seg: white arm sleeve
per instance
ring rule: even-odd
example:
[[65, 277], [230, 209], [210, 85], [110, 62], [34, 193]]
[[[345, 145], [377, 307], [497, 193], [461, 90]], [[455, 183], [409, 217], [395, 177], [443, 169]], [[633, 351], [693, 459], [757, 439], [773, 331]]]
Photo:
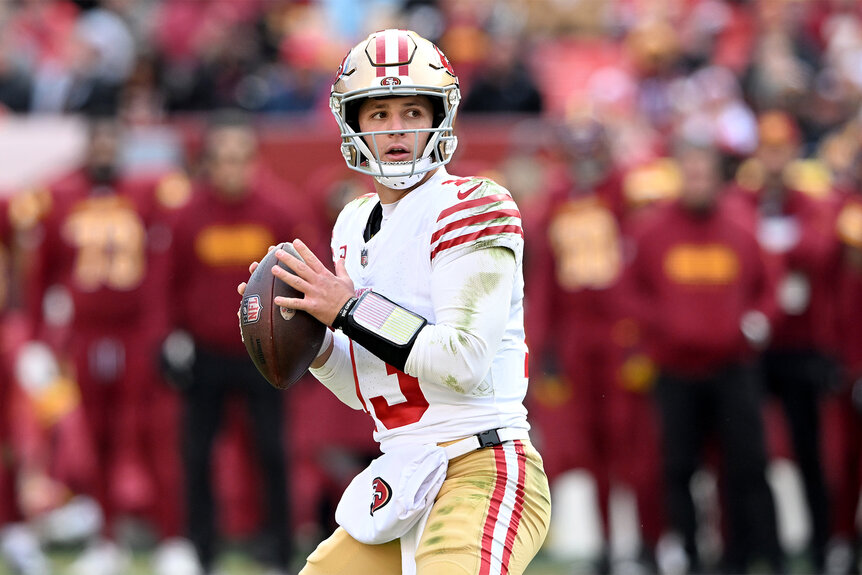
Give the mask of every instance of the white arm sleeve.
[[431, 275], [431, 290], [436, 323], [422, 328], [406, 361], [405, 372], [424, 382], [438, 384], [466, 393], [471, 392], [485, 377], [502, 340], [508, 319], [516, 270], [515, 254], [505, 247], [490, 247], [465, 253], [436, 263]]
[[349, 338], [340, 331], [335, 331], [333, 335], [333, 349], [331, 355], [321, 367], [310, 369], [311, 374], [333, 393], [338, 399], [350, 407], [357, 410], [363, 409], [362, 403], [357, 396], [350, 356], [349, 345]]

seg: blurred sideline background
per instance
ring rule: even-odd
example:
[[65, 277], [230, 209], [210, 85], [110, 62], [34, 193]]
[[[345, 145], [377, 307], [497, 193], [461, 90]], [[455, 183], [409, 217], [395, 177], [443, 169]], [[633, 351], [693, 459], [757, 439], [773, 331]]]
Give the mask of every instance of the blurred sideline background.
[[[625, 265], [637, 248], [629, 232], [635, 218], [676, 200], [686, 187], [672, 143], [677, 136], [708, 143], [721, 155], [723, 185], [755, 194], [762, 188], [769, 149], [787, 154], [779, 169], [781, 186], [809, 197], [819, 223], [809, 231], [802, 216], [782, 214], [782, 242], [817, 244], [817, 258], [835, 265], [802, 269], [805, 295], [784, 314], [808, 318], [797, 351], [812, 352], [814, 420], [809, 422], [826, 496], [825, 527], [816, 523], [781, 394], [763, 394], [769, 484], [776, 501], [778, 533], [792, 572], [858, 573], [859, 417], [862, 347], [858, 272], [862, 242], [862, 114], [862, 3], [852, 0], [30, 0], [0, 1], [0, 179], [3, 282], [2, 367], [0, 381], [0, 518], [0, 573], [197, 573], [187, 529], [182, 460], [183, 389], [161, 372], [157, 353], [165, 337], [177, 329], [169, 247], [161, 232], [189, 225], [183, 206], [215, 185], [206, 129], [226, 108], [246, 113], [259, 139], [248, 161], [250, 178], [293, 215], [292, 234], [307, 239], [324, 260], [333, 219], [346, 200], [370, 190], [370, 183], [344, 166], [328, 104], [329, 86], [344, 53], [371, 31], [392, 27], [409, 28], [438, 43], [458, 72], [463, 98], [456, 125], [460, 148], [448, 169], [452, 174], [489, 176], [507, 187], [520, 205], [526, 234], [527, 329], [531, 352], [530, 419], [552, 481], [555, 513], [546, 546], [527, 574], [683, 572], [686, 568], [663, 505], [661, 427], [652, 400], [658, 366], [648, 341], [616, 302], [607, 318], [581, 313], [571, 294], [609, 292], [622, 281]], [[88, 392], [71, 341], [102, 337], [73, 327], [90, 323], [87, 317], [65, 318], [41, 267], [77, 257], [63, 227], [70, 177], [92, 161], [91, 121], [108, 117], [120, 127], [114, 177], [135, 183], [135, 205], [145, 227], [148, 271], [134, 304], [155, 320], [137, 342], [133, 330], [122, 354], [153, 358], [134, 389], [118, 374], [104, 406], [117, 408], [104, 430], [87, 418]], [[309, 377], [278, 397], [283, 404], [282, 455], [286, 461], [287, 521], [293, 568], [333, 527], [334, 507], [346, 483], [376, 453], [366, 418], [340, 404]], [[220, 544], [216, 568], [228, 573], [284, 573], [260, 548], [267, 507], [249, 417], [239, 401], [230, 401], [214, 449], [213, 477]], [[721, 483], [722, 450], [710, 447], [691, 483], [698, 519], [698, 544], [707, 571], [719, 569], [727, 529]], [[99, 435], [132, 437], [124, 446], [95, 450], [95, 468], [77, 470]], [[257, 257], [246, 236], [227, 235], [229, 251], [243, 262]], [[123, 249], [124, 232], [109, 233], [102, 249], [109, 255]], [[575, 211], [583, 197], [596, 197], [606, 212]], [[107, 311], [111, 330], [128, 321], [123, 312]], [[71, 291], [80, 278], [71, 273], [55, 280]], [[596, 347], [576, 366], [582, 338]], [[62, 251], [46, 251], [46, 238], [66, 240]], [[823, 284], [822, 308], [805, 289]], [[24, 353], [34, 341], [45, 344], [48, 354]], [[604, 197], [604, 180], [616, 182], [611, 201]], [[786, 248], [773, 255], [791, 268]], [[560, 326], [559, 309], [575, 320]], [[761, 244], [771, 245], [760, 220]]]

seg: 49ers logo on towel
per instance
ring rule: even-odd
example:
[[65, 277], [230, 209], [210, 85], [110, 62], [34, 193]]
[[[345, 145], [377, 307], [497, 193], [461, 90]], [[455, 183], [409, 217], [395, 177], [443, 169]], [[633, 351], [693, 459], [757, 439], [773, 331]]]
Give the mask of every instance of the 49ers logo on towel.
[[391, 488], [387, 482], [380, 477], [376, 477], [372, 482], [373, 499], [370, 508], [370, 513], [373, 517], [374, 512], [388, 504], [391, 499], [392, 493]]

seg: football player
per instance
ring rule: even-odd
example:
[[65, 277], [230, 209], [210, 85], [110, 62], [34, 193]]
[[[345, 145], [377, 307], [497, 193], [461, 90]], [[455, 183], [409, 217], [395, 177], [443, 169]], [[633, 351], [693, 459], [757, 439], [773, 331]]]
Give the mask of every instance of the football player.
[[[374, 544], [363, 543], [344, 528], [346, 524], [360, 521], [369, 509], [339, 519], [340, 527], [309, 556], [302, 575], [375, 574], [402, 573], [402, 550], [404, 572], [452, 574], [522, 573], [545, 539], [550, 517], [550, 496], [542, 461], [529, 439], [524, 400], [528, 379], [523, 323], [523, 233], [519, 210], [508, 191], [489, 179], [449, 175], [445, 168], [458, 144], [452, 128], [460, 98], [458, 79], [447, 59], [435, 45], [409, 30], [386, 30], [372, 34], [348, 52], [337, 73], [329, 102], [342, 134], [341, 150], [349, 168], [373, 177], [376, 191], [348, 203], [335, 222], [331, 243], [336, 273], [331, 273], [299, 239], [293, 243], [304, 262], [280, 250], [276, 257], [298, 273], [294, 278], [272, 268], [274, 275], [305, 294], [303, 299], [275, 297], [275, 305], [304, 310], [332, 328], [310, 371], [343, 402], [370, 415], [383, 456], [446, 446], [445, 481], [424, 509], [418, 530]], [[398, 497], [399, 484], [383, 485], [375, 478], [365, 488], [382, 496], [371, 501], [372, 516]]]
[[[79, 389], [81, 404], [97, 458], [88, 477], [81, 481], [80, 490], [97, 499], [105, 512], [105, 537], [110, 537], [116, 519], [129, 514], [142, 515], [156, 508], [159, 502], [170, 500], [169, 486], [156, 483], [143, 441], [150, 405], [148, 399], [157, 377], [151, 357], [155, 354], [160, 328], [158, 314], [148, 312], [142, 301], [154, 306], [155, 263], [164, 256], [155, 219], [157, 207], [156, 178], [132, 176], [124, 171], [120, 159], [125, 134], [121, 125], [113, 117], [97, 117], [90, 121], [85, 164], [49, 186], [48, 207], [38, 225], [28, 288], [30, 313], [37, 336], [56, 350], [60, 363], [67, 366]], [[121, 571], [129, 557], [111, 540], [93, 542], [71, 568], [76, 573]], [[82, 460], [81, 451], [75, 451], [75, 459]]]
[[[527, 321], [534, 378], [528, 402], [536, 433], [541, 435], [541, 444], [551, 485], [563, 472], [585, 468], [594, 478], [605, 543], [610, 540], [610, 500], [612, 483], [619, 481], [630, 486], [636, 495], [645, 558], [649, 557], [663, 530], [660, 502], [654, 495], [660, 488], [657, 430], [648, 393], [649, 365], [639, 381], [632, 377], [631, 361], [643, 361], [644, 355], [632, 352], [638, 338], [636, 322], [624, 316], [619, 302], [626, 228], [631, 212], [624, 193], [624, 178], [611, 158], [609, 127], [591, 113], [591, 106], [574, 106], [557, 133], [563, 169], [553, 170], [547, 193], [538, 201], [537, 235], [531, 237], [527, 258], [529, 278]], [[606, 543], [595, 566], [599, 572], [609, 572], [610, 550]], [[567, 509], [555, 508], [559, 515], [581, 514], [575, 505]]]
[[744, 573], [755, 559], [767, 561], [773, 573], [784, 572], [784, 560], [777, 537], [774, 504], [766, 476], [767, 456], [761, 409], [760, 383], [756, 360], [758, 352], [767, 343], [774, 306], [767, 264], [747, 215], [724, 197], [719, 154], [712, 141], [699, 141], [678, 137], [672, 144], [684, 184], [678, 199], [657, 207], [631, 230], [636, 249], [623, 278], [621, 299], [644, 330], [645, 347], [659, 371], [654, 390], [660, 425], [660, 441], [664, 472], [665, 500], [669, 527], [684, 543], [684, 558], [688, 573], [700, 573], [704, 565], [696, 537], [698, 522], [690, 489], [692, 477], [702, 459], [706, 437], [714, 433], [721, 451], [726, 479], [727, 536], [724, 542], [724, 564], [727, 573]]
[[764, 352], [761, 363], [767, 391], [779, 400], [786, 420], [795, 458], [802, 476], [812, 528], [808, 554], [817, 572], [824, 570], [831, 523], [828, 486], [824, 468], [821, 413], [826, 391], [834, 389], [838, 380], [832, 319], [839, 276], [840, 244], [833, 231], [835, 193], [827, 181], [820, 182], [810, 176], [806, 178], [805, 163], [799, 161], [802, 143], [800, 130], [794, 118], [782, 111], [770, 110], [762, 113], [758, 120], [758, 146], [753, 159], [741, 166], [734, 191], [734, 199], [754, 209], [759, 242], [767, 255], [778, 276], [776, 291], [779, 312], [769, 346]]
[[288, 210], [283, 200], [285, 189], [282, 184], [278, 195], [266, 179], [259, 158], [258, 135], [251, 121], [241, 114], [225, 113], [215, 116], [205, 132], [201, 176], [194, 181], [188, 201], [175, 210], [167, 222], [171, 235], [170, 290], [172, 295], [171, 324], [176, 331], [164, 343], [167, 374], [182, 391], [182, 450], [189, 538], [194, 543], [203, 571], [210, 572], [219, 555], [218, 499], [212, 472], [218, 434], [228, 426], [227, 409], [236, 399], [241, 400], [248, 413], [249, 428], [261, 474], [263, 491], [259, 539], [261, 560], [277, 573], [286, 571], [290, 554], [289, 513], [286, 484], [288, 462], [282, 439], [285, 422], [284, 397], [260, 377], [236, 334], [236, 323], [228, 311], [234, 307], [234, 285], [244, 277], [247, 260], [280, 237], [295, 232], [303, 220], [298, 210]]

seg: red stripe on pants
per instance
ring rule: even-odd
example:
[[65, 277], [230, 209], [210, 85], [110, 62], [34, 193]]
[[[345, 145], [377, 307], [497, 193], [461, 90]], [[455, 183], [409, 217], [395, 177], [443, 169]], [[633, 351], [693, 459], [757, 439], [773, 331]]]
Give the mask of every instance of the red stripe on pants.
[[481, 563], [479, 575], [489, 575], [490, 571], [494, 531], [498, 518], [500, 509], [505, 493], [507, 478], [507, 472], [505, 458], [505, 453], [500, 445], [493, 448], [495, 458], [497, 478], [488, 513], [484, 526], [481, 549]]
[[515, 496], [515, 501], [508, 531], [506, 537], [502, 560], [502, 573], [507, 574], [509, 570], [509, 561], [513, 548], [524, 506], [525, 487], [526, 459], [523, 444], [520, 440], [514, 440], [515, 452], [518, 463], [518, 479]]

